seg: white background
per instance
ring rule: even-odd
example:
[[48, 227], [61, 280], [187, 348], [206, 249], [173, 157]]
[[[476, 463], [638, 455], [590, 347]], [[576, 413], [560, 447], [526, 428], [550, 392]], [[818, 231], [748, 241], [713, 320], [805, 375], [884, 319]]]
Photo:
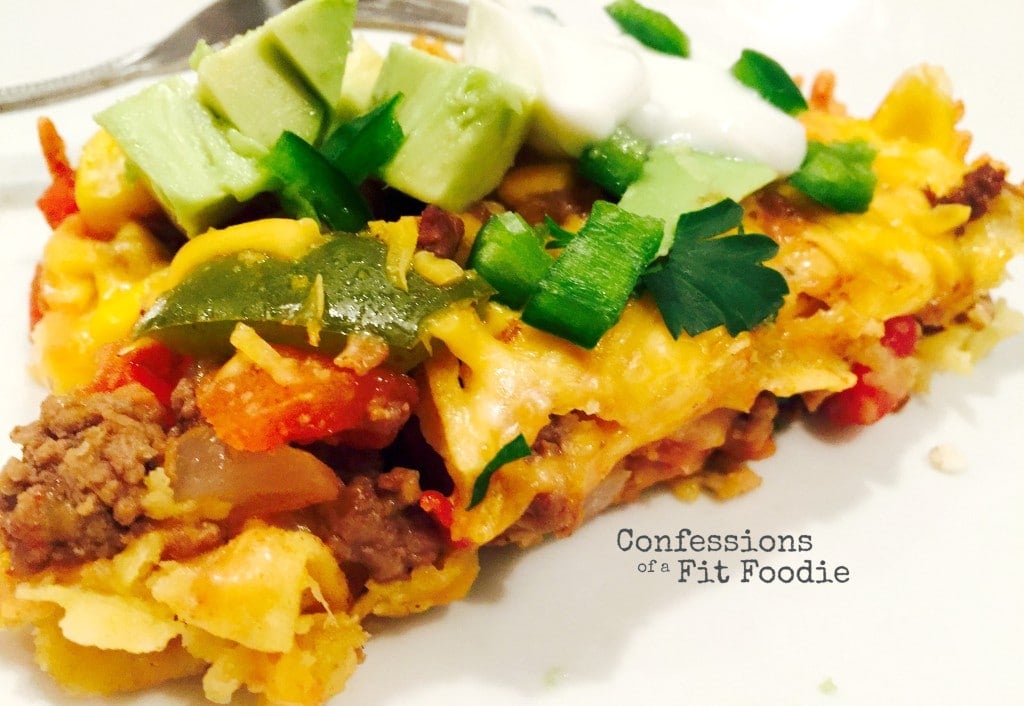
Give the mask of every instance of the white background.
[[[483, 576], [467, 601], [414, 619], [379, 626], [363, 664], [335, 704], [446, 704], [672, 704], [786, 706], [1024, 704], [1024, 614], [1019, 607], [1024, 591], [1024, 461], [1020, 448], [1024, 394], [1024, 336], [1008, 340], [968, 378], [946, 376], [896, 416], [849, 438], [825, 440], [796, 427], [782, 435], [778, 455], [755, 465], [766, 481], [756, 493], [724, 504], [705, 499], [688, 505], [660, 495], [600, 517], [569, 539], [524, 552], [500, 550], [485, 554]], [[1024, 61], [1024, 7], [1015, 0], [991, 0], [971, 6], [946, 0], [719, 0], [653, 1], [690, 33], [695, 53], [729, 62], [744, 45], [762, 50], [805, 77], [824, 67], [839, 73], [838, 96], [857, 113], [871, 111], [903, 69], [923, 61], [945, 66], [968, 110], [963, 125], [975, 134], [973, 154], [992, 153], [1010, 164], [1014, 181], [1024, 180], [1024, 87], [1017, 78]], [[0, 288], [0, 316], [7, 331], [0, 357], [0, 427], [29, 420], [43, 392], [26, 378], [26, 291], [48, 229], [31, 205], [47, 181], [32, 127], [40, 111], [53, 117], [74, 152], [93, 129], [88, 115], [111, 101], [110, 94], [25, 113], [0, 115]], [[150, 1], [0, 0], [0, 84], [46, 76], [101, 60], [155, 38], [199, 5], [195, 0]], [[676, 574], [639, 574], [635, 565], [646, 557], [616, 549], [615, 534], [623, 526], [647, 533], [673, 533], [683, 526], [699, 533], [810, 534], [815, 548], [803, 557], [849, 567], [851, 579], [844, 585], [680, 584]], [[0, 634], [0, 695], [13, 706], [65, 703], [68, 698], [33, 668], [26, 634]], [[940, 443], [953, 444], [970, 464], [961, 474], [943, 474], [928, 465], [928, 450]], [[598, 2], [551, 2], [567, 19], [607, 26]], [[197, 690], [186, 685], [125, 701], [136, 705], [197, 703]], [[1004, 296], [1024, 308], [1024, 289], [1019, 281], [1003, 287]], [[739, 566], [735, 554], [703, 557]], [[674, 568], [681, 555], [663, 557]], [[786, 555], [761, 556], [778, 564]]]

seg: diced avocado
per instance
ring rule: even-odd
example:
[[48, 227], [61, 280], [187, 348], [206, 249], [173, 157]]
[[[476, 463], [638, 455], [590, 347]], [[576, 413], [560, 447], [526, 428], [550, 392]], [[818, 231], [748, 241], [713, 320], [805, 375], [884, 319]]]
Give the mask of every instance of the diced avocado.
[[681, 214], [707, 207], [725, 198], [737, 201], [777, 178], [777, 173], [764, 164], [696, 151], [682, 144], [671, 144], [653, 148], [643, 166], [640, 177], [627, 188], [618, 204], [624, 209], [640, 215], [656, 217], [665, 220], [665, 235], [659, 254], [664, 255], [671, 246], [677, 220]]
[[183, 78], [175, 77], [151, 86], [117, 103], [96, 116], [97, 122], [111, 134], [133, 164], [137, 167], [160, 202], [187, 235], [195, 235], [222, 221], [246, 201], [264, 189], [267, 177], [253, 157], [239, 152], [237, 148], [245, 140], [219, 123], [215, 116], [199, 103], [192, 88]]
[[522, 89], [483, 69], [454, 63], [405, 45], [395, 44], [389, 50], [374, 89], [374, 102], [379, 103], [398, 93], [404, 94], [395, 113], [406, 135], [406, 141], [383, 171], [384, 180], [390, 185], [416, 198], [453, 211], [461, 210], [492, 191], [510, 166], [525, 137], [533, 101]]
[[355, 20], [356, 0], [304, 0], [269, 20], [265, 25], [265, 32], [269, 34], [291, 64], [333, 112], [337, 112], [344, 101], [343, 81], [347, 60], [352, 43], [352, 30]]
[[292, 132], [314, 145], [344, 103], [342, 85], [348, 53], [351, 47], [356, 0], [303, 0], [267, 21], [263, 26], [235, 38], [224, 48], [214, 52], [198, 51], [193, 55], [193, 65], [198, 75], [200, 98], [217, 113], [232, 123], [244, 134], [269, 148], [285, 130]]
[[241, 132], [269, 149], [284, 130], [293, 132], [308, 142], [315, 142], [321, 133], [326, 116], [324, 103], [308, 87], [266, 32], [259, 28], [234, 39], [223, 49], [201, 57], [196, 67], [199, 98], [215, 112], [237, 127]]
[[365, 39], [360, 38], [354, 41], [346, 63], [342, 86], [341, 98], [337, 108], [338, 117], [345, 120], [364, 114], [373, 108], [373, 90], [385, 58]]

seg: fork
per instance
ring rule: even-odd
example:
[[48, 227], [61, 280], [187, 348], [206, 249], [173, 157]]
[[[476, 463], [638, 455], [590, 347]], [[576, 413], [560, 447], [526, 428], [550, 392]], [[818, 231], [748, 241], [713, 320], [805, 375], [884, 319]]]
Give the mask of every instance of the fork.
[[[85, 69], [43, 81], [0, 87], [0, 113], [47, 104], [98, 91], [138, 78], [174, 72], [185, 69], [190, 55], [199, 39], [204, 39], [214, 47], [222, 45], [236, 35], [263, 24], [266, 20], [293, 5], [300, 0], [218, 0], [188, 20], [159, 42]], [[356, 27], [429, 33], [449, 40], [460, 41], [463, 37], [467, 11], [464, 3], [457, 0], [361, 0], [357, 6]]]

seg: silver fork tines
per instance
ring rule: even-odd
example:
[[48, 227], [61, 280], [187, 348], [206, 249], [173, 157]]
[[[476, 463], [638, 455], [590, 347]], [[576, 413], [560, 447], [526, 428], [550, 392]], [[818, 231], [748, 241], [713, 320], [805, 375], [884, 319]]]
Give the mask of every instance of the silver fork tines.
[[[197, 42], [202, 38], [213, 46], [222, 45], [236, 35], [263, 24], [266, 20], [295, 4], [299, 0], [218, 0], [191, 18], [158, 43], [82, 70], [43, 81], [0, 87], [0, 113], [53, 103], [105, 89], [133, 79], [184, 70]], [[357, 8], [356, 26], [428, 33], [457, 42], [463, 38], [466, 16], [466, 5], [456, 0], [361, 0]]]

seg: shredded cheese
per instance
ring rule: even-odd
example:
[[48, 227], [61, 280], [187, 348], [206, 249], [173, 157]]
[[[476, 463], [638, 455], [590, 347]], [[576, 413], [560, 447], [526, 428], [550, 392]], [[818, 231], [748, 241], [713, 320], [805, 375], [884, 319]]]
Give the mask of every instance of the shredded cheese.
[[257, 367], [267, 372], [277, 385], [286, 386], [294, 384], [299, 380], [296, 360], [281, 355], [251, 327], [240, 322], [235, 326], [230, 337], [230, 343], [236, 350]]

